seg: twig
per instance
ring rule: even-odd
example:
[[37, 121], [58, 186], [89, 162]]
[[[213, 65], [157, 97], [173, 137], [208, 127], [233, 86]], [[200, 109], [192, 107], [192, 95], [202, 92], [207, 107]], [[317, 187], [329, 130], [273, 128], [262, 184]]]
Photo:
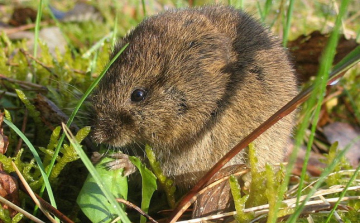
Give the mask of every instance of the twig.
[[34, 57], [26, 51], [24, 49], [20, 49], [20, 53], [21, 52], [26, 56], [24, 57], [28, 57], [37, 63], [45, 69], [50, 73], [53, 75], [57, 78], [58, 78], [58, 75], [54, 73], [53, 69], [52, 71], [53, 67], [46, 65]]
[[[33, 60], [45, 69], [49, 71], [48, 72], [52, 74], [56, 77], [58, 77], [58, 75], [54, 73], [51, 69], [55, 68], [52, 66], [47, 65], [42, 62], [29, 53], [23, 49], [20, 49], [21, 52], [26, 56]], [[84, 74], [82, 75], [86, 74], [86, 72], [76, 69], [71, 68], [69, 69], [75, 73], [82, 74]]]
[[150, 216], [141, 209], [141, 208], [134, 204], [124, 199], [120, 198], [116, 198], [117, 201], [124, 204], [129, 207], [136, 210], [137, 211], [142, 215], [152, 222], [155, 223], [157, 223], [157, 221]]
[[[38, 90], [46, 92], [49, 90], [46, 87], [41, 85], [29, 82], [17, 80], [12, 78], [6, 77], [5, 75], [1, 74], [0, 75], [0, 80], [4, 80], [12, 83], [16, 83], [22, 86], [23, 87], [30, 87], [40, 89]], [[17, 97], [17, 95], [15, 94], [13, 95]]]
[[[8, 35], [22, 31], [29, 30], [29, 29], [33, 29], [35, 26], [35, 25], [33, 22], [32, 24], [28, 24], [14, 28], [8, 28], [4, 29], [5, 34]], [[48, 22], [41, 22], [41, 26], [47, 25], [50, 23]]]
[[57, 217], [62, 221], [60, 222], [69, 223], [74, 223], [74, 222], [58, 210], [55, 208], [49, 203], [39, 196], [40, 195], [35, 194], [35, 195], [43, 207]]

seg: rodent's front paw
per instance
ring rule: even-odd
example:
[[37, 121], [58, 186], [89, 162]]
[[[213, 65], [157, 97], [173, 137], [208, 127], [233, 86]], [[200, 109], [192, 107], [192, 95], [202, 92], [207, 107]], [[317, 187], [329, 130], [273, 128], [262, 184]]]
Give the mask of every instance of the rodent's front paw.
[[106, 163], [106, 167], [110, 170], [113, 170], [122, 168], [124, 169], [123, 174], [125, 176], [127, 176], [135, 172], [136, 170], [136, 168], [132, 163], [129, 158], [129, 156], [121, 152], [120, 152], [109, 155], [109, 157], [116, 159], [113, 161], [111, 161]]

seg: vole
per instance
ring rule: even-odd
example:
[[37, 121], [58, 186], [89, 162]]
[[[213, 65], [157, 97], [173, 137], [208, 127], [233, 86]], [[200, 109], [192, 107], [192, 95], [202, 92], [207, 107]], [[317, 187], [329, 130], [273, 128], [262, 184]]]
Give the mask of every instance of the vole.
[[[281, 45], [279, 39], [273, 35], [256, 20], [244, 12], [228, 6], [216, 6], [170, 10], [148, 18], [143, 21], [116, 45], [111, 58], [126, 44], [130, 44], [112, 65], [99, 84], [92, 97], [92, 101], [94, 109], [93, 138], [96, 142], [122, 148], [141, 148], [146, 144], [151, 145], [160, 163], [165, 175], [173, 179], [179, 187], [187, 188], [191, 186], [223, 156], [235, 145], [296, 95], [297, 91], [296, 78], [286, 52]], [[274, 164], [283, 160], [294, 122], [294, 115], [290, 114], [260, 136], [254, 142], [257, 152], [258, 164], [261, 169], [267, 163]], [[241, 164], [247, 162], [247, 152], [243, 151], [231, 160], [229, 164]]]

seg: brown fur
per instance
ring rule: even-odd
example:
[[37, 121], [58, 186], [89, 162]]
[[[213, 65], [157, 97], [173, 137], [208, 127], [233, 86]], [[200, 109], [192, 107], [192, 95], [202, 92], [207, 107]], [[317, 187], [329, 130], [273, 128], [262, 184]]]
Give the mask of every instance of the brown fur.
[[[208, 6], [200, 8], [168, 11], [148, 18], [141, 23], [116, 46], [114, 55], [127, 43], [131, 43], [128, 47], [112, 66], [99, 85], [92, 98], [95, 111], [93, 139], [98, 142], [120, 147], [149, 144], [153, 147], [166, 175], [174, 179], [177, 185], [184, 187], [191, 186], [225, 154], [244, 137], [295, 96], [297, 92], [296, 81], [285, 50], [281, 46], [279, 40], [273, 36], [255, 20], [245, 13], [226, 6]], [[282, 161], [293, 124], [293, 115], [289, 115], [259, 137], [255, 142], [260, 167], [267, 163], [276, 163]], [[146, 99], [139, 102], [131, 101], [131, 94], [136, 89], [144, 89], [147, 93]], [[246, 151], [231, 160], [231, 164], [246, 163]]]

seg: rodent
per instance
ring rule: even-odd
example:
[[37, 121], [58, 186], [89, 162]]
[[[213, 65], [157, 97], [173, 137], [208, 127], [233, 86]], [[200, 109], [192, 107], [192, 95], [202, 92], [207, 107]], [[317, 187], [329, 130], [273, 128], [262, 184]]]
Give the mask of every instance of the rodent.
[[[279, 39], [273, 35], [256, 20], [244, 12], [228, 6], [216, 6], [170, 10], [148, 18], [143, 21], [117, 44], [111, 58], [126, 44], [130, 44], [112, 65], [99, 84], [91, 99], [94, 109], [93, 138], [96, 142], [124, 148], [140, 148], [147, 144], [151, 145], [166, 176], [172, 178], [179, 187], [188, 188], [193, 185], [223, 156], [235, 145], [297, 94], [296, 78], [286, 51], [281, 45]], [[267, 163], [275, 164], [283, 160], [288, 142], [294, 125], [294, 113], [281, 120], [254, 141], [257, 152], [258, 164], [261, 168]], [[231, 160], [229, 165], [247, 163], [247, 152], [243, 151]]]

